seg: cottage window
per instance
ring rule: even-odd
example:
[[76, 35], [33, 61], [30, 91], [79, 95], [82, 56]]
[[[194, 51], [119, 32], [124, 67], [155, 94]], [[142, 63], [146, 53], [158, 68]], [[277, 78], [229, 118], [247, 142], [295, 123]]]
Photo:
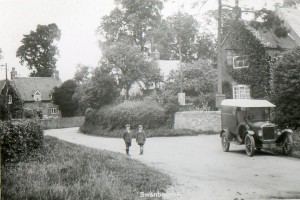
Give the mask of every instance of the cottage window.
[[250, 89], [248, 85], [236, 85], [238, 86], [233, 86], [233, 98], [236, 99], [251, 99], [250, 94]]
[[34, 94], [34, 100], [37, 101], [41, 101], [41, 93], [38, 91], [37, 90]]
[[50, 110], [50, 114], [58, 114], [57, 108], [51, 108]]
[[249, 56], [245, 55], [241, 55], [243, 56], [234, 56], [233, 59], [233, 68], [236, 69], [245, 68], [249, 67], [249, 63], [248, 60]]
[[8, 104], [12, 104], [12, 96], [10, 95], [8, 95]]

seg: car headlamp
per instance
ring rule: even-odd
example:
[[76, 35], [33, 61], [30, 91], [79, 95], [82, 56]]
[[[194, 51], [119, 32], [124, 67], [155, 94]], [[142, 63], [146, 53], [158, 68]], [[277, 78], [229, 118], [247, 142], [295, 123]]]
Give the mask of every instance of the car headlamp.
[[258, 136], [261, 137], [263, 136], [263, 134], [262, 130], [258, 130]]
[[279, 137], [282, 133], [281, 130], [278, 129], [276, 132], [276, 133]]

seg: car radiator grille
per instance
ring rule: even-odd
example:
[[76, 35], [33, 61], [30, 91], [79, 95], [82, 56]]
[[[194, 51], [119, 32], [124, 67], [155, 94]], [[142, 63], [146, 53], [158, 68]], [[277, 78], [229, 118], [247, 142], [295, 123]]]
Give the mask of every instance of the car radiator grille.
[[266, 140], [270, 140], [275, 139], [275, 128], [273, 127], [263, 127], [263, 139]]

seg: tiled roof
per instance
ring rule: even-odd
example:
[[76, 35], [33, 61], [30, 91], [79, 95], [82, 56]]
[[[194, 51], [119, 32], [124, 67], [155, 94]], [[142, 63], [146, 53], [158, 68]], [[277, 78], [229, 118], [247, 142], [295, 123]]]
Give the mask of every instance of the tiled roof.
[[57, 79], [49, 77], [19, 77], [12, 80], [11, 81], [11, 82], [17, 90], [21, 96], [21, 98], [25, 101], [33, 101], [33, 96], [36, 91], [40, 91], [42, 100], [51, 100], [51, 95], [54, 88], [55, 87], [59, 87], [62, 83], [61, 79]]
[[176, 71], [179, 67], [179, 65], [180, 61], [178, 60], [157, 60], [158, 66], [160, 68], [162, 76], [164, 77], [164, 80], [166, 80], [172, 70]]
[[259, 29], [257, 30], [249, 26], [246, 26], [248, 30], [250, 30], [253, 34], [266, 48], [283, 49], [292, 49], [298, 46], [295, 41], [289, 35], [286, 37], [280, 37], [280, 38], [275, 35], [272, 30], [264, 29]]
[[5, 86], [6, 81], [4, 80], [0, 80], [0, 94], [1, 92]]
[[278, 10], [278, 14], [280, 18], [281, 18], [285, 21], [285, 25], [290, 29], [291, 29], [291, 33], [296, 35], [292, 35], [297, 42], [300, 47], [300, 6], [297, 8], [281, 8]]

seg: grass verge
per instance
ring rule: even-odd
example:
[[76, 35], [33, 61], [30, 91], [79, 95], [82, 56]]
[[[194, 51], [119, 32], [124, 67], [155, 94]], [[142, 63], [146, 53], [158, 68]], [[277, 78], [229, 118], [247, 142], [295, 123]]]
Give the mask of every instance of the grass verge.
[[[145, 131], [148, 138], [151, 137], [165, 137], [186, 136], [195, 136], [203, 134], [210, 135], [219, 133], [212, 131], [196, 131], [185, 129], [176, 129], [178, 130], [167, 128], [169, 127], [160, 127], [162, 128], [150, 129], [146, 129]], [[116, 130], [101, 129], [101, 127], [80, 127], [80, 131], [81, 131], [86, 134], [98, 136], [107, 137], [117, 138], [121, 138], [124, 131], [124, 129], [114, 129]], [[135, 134], [136, 130], [133, 130], [133, 137], [135, 137]]]
[[2, 198], [11, 200], [18, 199], [53, 199], [57, 200], [74, 199], [95, 199], [116, 200], [120, 199], [125, 200], [139, 199], [140, 192], [147, 192], [154, 191], [165, 192], [167, 187], [172, 184], [171, 178], [153, 168], [151, 168], [140, 162], [133, 160], [122, 154], [98, 150], [69, 143], [47, 136], [44, 141], [44, 147], [36, 157], [26, 162], [22, 162], [16, 165], [2, 166]]

